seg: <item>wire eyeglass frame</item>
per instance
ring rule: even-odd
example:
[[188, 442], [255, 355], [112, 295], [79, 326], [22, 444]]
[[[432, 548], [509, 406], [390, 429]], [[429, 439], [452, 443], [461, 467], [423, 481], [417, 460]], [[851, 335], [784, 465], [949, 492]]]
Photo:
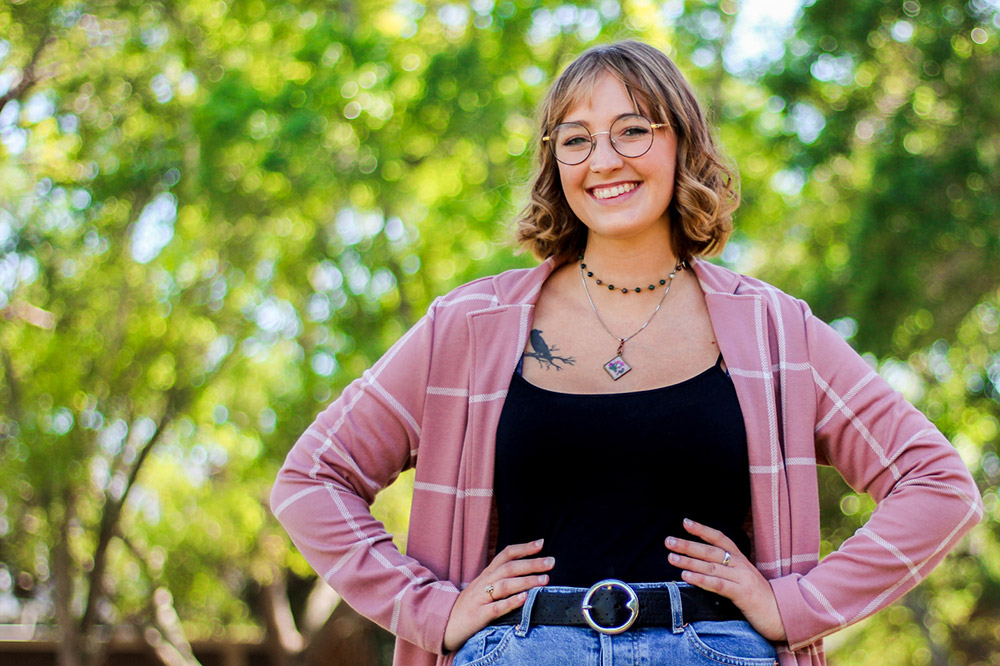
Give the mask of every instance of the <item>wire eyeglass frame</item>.
[[[559, 162], [568, 166], [574, 166], [585, 162], [593, 153], [596, 147], [596, 136], [603, 134], [607, 134], [612, 147], [621, 157], [632, 158], [641, 157], [651, 149], [655, 134], [654, 130], [669, 126], [665, 123], [653, 123], [640, 114], [627, 114], [616, 119], [612, 124], [610, 129], [606, 131], [591, 133], [583, 123], [575, 122], [561, 123], [555, 126], [549, 134], [543, 136], [541, 140], [549, 145], [553, 157]], [[615, 127], [621, 123], [639, 119], [649, 128], [650, 132], [648, 144], [640, 151], [633, 154], [626, 153], [618, 144], [621, 138], [616, 139], [614, 133]], [[580, 152], [581, 158], [575, 161], [570, 161], [560, 158], [558, 152], [559, 147], [554, 139], [561, 129], [567, 129], [573, 127], [579, 127], [583, 132], [576, 138], [581, 138], [585, 135], [589, 136], [589, 148], [586, 153]], [[625, 131], [629, 130], [626, 123]]]

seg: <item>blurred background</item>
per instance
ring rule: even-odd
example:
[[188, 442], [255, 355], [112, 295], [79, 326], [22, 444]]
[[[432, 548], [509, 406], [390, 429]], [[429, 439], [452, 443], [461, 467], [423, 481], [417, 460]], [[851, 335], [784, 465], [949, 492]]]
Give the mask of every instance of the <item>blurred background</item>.
[[[654, 1], [473, 0], [469, 3], [410, 0], [273, 1], [253, 0], [5, 0], [0, 11], [0, 657], [5, 665], [388, 664], [392, 641], [353, 614], [305, 565], [266, 508], [270, 484], [288, 449], [317, 413], [421, 315], [433, 297], [466, 280], [534, 262], [509, 245], [509, 222], [522, 203], [536, 145], [533, 110], [549, 81], [587, 45], [622, 38], [644, 39], [670, 53], [692, 80], [742, 178], [744, 201], [722, 262], [803, 297], [951, 438], [984, 492], [987, 518], [932, 577], [888, 610], [827, 640], [831, 661], [842, 666], [1000, 664], [1000, 506], [997, 499], [1000, 392], [1000, 4], [997, 0]], [[823, 470], [825, 554], [865, 522], [874, 505]], [[404, 548], [410, 478], [406, 474], [374, 506]]]

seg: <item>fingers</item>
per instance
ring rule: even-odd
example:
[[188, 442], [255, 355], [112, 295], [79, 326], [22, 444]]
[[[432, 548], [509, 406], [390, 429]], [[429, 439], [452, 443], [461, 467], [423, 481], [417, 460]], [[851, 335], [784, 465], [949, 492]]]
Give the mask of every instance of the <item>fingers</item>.
[[504, 615], [507, 613], [520, 607], [524, 604], [527, 598], [527, 591], [521, 591], [520, 593], [500, 599], [498, 601], [488, 604], [484, 608], [488, 618], [487, 624], [491, 621]]
[[536, 558], [517, 560], [505, 563], [492, 571], [495, 577], [502, 578], [523, 576], [548, 571], [554, 566], [555, 560], [551, 557]]
[[520, 607], [526, 602], [528, 594], [526, 590], [501, 598], [494, 592], [495, 600], [488, 599], [485, 585], [480, 586], [481, 579], [476, 579], [465, 589], [460, 594], [450, 614], [445, 630], [444, 645], [445, 649], [451, 651], [457, 649], [468, 640], [471, 636], [497, 618]]
[[532, 542], [517, 544], [511, 544], [498, 553], [483, 572], [494, 570], [500, 566], [510, 561], [525, 558], [540, 551], [544, 543], [544, 539], [540, 539]]
[[480, 575], [469, 586], [478, 586], [485, 591], [488, 584], [493, 590], [489, 600], [484, 600], [485, 603], [503, 600], [535, 587], [548, 584], [550, 578], [544, 572], [551, 570], [555, 563], [553, 557], [535, 558], [527, 557], [541, 550], [543, 539], [532, 542], [510, 545], [500, 552]]
[[736, 605], [755, 629], [770, 640], [784, 640], [785, 632], [771, 586], [750, 560], [740, 551], [732, 540], [720, 531], [685, 518], [684, 523], [685, 530], [705, 543], [669, 536], [664, 543], [671, 552], [668, 557], [670, 563], [680, 569], [682, 578], [687, 583], [728, 598]]
[[526, 557], [538, 552], [542, 548], [543, 540], [521, 544], [512, 544], [499, 553], [473, 584], [482, 583], [484, 591], [486, 585], [493, 585], [492, 601], [500, 600], [536, 586], [548, 584], [549, 577], [544, 573], [554, 567], [555, 561], [553, 557], [535, 558]]
[[[670, 537], [665, 542], [668, 549], [674, 552], [689, 556], [691, 558], [708, 563], [716, 564], [723, 568], [731, 568], [743, 557], [735, 546], [728, 549], [687, 540]], [[730, 553], [728, 564], [723, 564], [726, 560], [726, 553]]]
[[522, 606], [526, 602], [528, 589], [548, 584], [549, 576], [545, 573], [556, 564], [553, 557], [531, 557], [539, 552], [543, 545], [543, 539], [532, 542], [510, 545], [495, 556], [486, 569], [462, 590], [452, 610], [446, 629], [444, 647], [449, 650], [456, 649], [477, 631], [495, 619]]
[[[549, 576], [545, 573], [553, 568], [555, 561], [552, 557], [529, 558], [524, 556], [537, 553], [541, 549], [542, 540], [525, 544], [514, 544], [501, 551], [475, 582], [484, 581], [493, 587], [492, 601], [504, 599], [535, 587], [548, 584]], [[517, 556], [521, 559], [510, 559]]]
[[685, 529], [690, 533], [700, 538], [709, 544], [716, 546], [725, 550], [734, 551], [738, 550], [732, 540], [722, 532], [718, 530], [696, 522], [689, 519], [684, 519], [683, 524]]
[[549, 581], [548, 575], [543, 574], [500, 579], [493, 584], [493, 593], [489, 599], [495, 602], [501, 601], [513, 596], [515, 596], [534, 587], [547, 585]]
[[733, 581], [738, 580], [738, 570], [731, 566], [726, 566], [719, 563], [683, 556], [676, 553], [672, 553], [668, 556], [668, 560], [676, 567], [683, 570], [682, 575], [687, 572], [690, 572]]
[[682, 570], [682, 579], [701, 588], [729, 596], [736, 594], [734, 587], [743, 583], [745, 558], [730, 538], [720, 531], [685, 518], [684, 527], [689, 533], [702, 539], [705, 543], [672, 537], [666, 539], [666, 547], [672, 551], [668, 557], [671, 564]]
[[455, 650], [475, 633], [497, 618], [523, 606], [528, 597], [528, 589], [548, 584], [549, 578], [546, 572], [556, 564], [553, 557], [532, 557], [542, 549], [543, 539], [527, 543], [511, 544], [498, 553], [484, 570], [460, 592], [445, 627], [444, 646], [446, 650]]
[[739, 582], [712, 574], [699, 573], [689, 570], [684, 570], [681, 575], [683, 580], [695, 586], [728, 598], [739, 605]]
[[668, 537], [665, 542], [668, 549], [694, 559], [717, 564], [728, 569], [745, 558], [732, 540], [720, 531], [686, 519], [684, 525], [687, 531], [708, 543], [704, 543], [672, 537]]

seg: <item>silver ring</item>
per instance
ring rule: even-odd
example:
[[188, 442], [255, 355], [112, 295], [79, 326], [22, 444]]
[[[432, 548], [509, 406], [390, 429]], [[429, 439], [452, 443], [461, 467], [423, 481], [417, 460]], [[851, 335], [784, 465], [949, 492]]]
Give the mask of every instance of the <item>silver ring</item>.
[[724, 557], [721, 563], [724, 566], [730, 566], [731, 556], [730, 552], [726, 551], [725, 552]]
[[495, 588], [492, 584], [488, 584], [485, 588], [486, 593], [490, 596], [491, 600], [495, 600], [493, 593]]

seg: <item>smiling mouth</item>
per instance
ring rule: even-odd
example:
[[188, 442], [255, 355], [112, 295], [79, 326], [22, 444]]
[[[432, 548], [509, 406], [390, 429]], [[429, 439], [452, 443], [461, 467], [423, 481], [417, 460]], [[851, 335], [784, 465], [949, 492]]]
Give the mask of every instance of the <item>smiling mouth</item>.
[[604, 200], [620, 196], [634, 190], [638, 187], [638, 183], [630, 182], [608, 187], [596, 187], [591, 191], [594, 197], [600, 200]]

